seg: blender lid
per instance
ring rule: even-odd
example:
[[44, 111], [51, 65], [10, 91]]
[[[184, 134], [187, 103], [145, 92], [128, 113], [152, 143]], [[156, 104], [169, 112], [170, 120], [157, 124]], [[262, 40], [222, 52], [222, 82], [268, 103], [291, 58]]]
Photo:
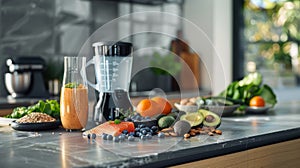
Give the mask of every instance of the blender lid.
[[116, 42], [110, 41], [106, 41], [108, 42], [97, 42], [92, 45], [94, 48], [95, 55], [106, 56], [120, 56], [125, 57], [130, 56], [130, 55], [132, 52], [132, 43], [126, 42], [122, 42], [120, 41]]

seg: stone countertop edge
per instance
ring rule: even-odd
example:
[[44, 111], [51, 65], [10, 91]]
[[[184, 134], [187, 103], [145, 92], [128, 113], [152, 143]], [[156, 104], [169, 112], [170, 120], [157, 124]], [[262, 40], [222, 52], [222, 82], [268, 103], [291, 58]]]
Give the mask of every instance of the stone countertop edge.
[[[215, 157], [233, 153], [238, 152], [244, 151], [255, 148], [282, 142], [295, 139], [300, 138], [300, 127], [291, 129], [265, 134], [227, 141], [213, 144], [186, 149], [175, 151], [170, 151], [163, 153], [158, 154], [155, 158], [164, 158], [163, 160], [152, 160], [152, 162], [148, 164], [142, 165], [138, 165], [135, 167], [143, 166], [143, 168], [147, 168], [173, 166], [186, 163]], [[165, 158], [168, 158], [167, 161]], [[210, 150], [204, 150], [209, 149]]]

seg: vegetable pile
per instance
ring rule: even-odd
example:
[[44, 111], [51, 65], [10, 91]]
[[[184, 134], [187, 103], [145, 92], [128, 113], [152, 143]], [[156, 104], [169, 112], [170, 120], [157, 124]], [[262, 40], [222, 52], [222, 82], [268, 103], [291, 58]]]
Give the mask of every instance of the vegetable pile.
[[47, 101], [40, 100], [39, 102], [31, 106], [25, 107], [18, 107], [14, 108], [12, 113], [4, 117], [9, 118], [20, 118], [24, 116], [33, 112], [38, 112], [45, 113], [57, 119], [59, 119], [60, 115], [60, 106], [57, 100], [45, 100]]
[[263, 84], [263, 80], [261, 74], [257, 72], [250, 74], [246, 76], [241, 80], [232, 82], [226, 89], [219, 94], [219, 96], [223, 97], [227, 97], [225, 98], [233, 101], [240, 104], [242, 109], [246, 106], [248, 106], [251, 98], [255, 96], [260, 96], [264, 99], [266, 103], [271, 105], [274, 106], [277, 102], [276, 96], [273, 91], [271, 87], [266, 84]]

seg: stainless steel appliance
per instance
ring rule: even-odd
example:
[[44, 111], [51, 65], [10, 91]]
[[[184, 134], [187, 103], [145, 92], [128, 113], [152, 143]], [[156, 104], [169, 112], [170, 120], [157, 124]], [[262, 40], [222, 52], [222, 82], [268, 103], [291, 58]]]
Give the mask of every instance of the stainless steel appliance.
[[45, 87], [45, 85], [42, 72], [43, 72], [45, 63], [43, 59], [39, 57], [18, 57], [14, 59], [7, 59], [6, 62], [8, 69], [9, 72], [5, 73], [5, 84], [6, 88], [10, 94], [9, 97], [16, 98], [38, 98], [49, 97], [49, 94]]
[[128, 95], [129, 86], [131, 78], [132, 60], [132, 44], [124, 42], [98, 42], [93, 44], [95, 55], [87, 64], [87, 66], [94, 64], [97, 84], [93, 84], [88, 81], [88, 84], [97, 90], [99, 94], [95, 108], [94, 116], [94, 120], [99, 123], [109, 120], [113, 120], [122, 116], [122, 112], [126, 111], [133, 108]]

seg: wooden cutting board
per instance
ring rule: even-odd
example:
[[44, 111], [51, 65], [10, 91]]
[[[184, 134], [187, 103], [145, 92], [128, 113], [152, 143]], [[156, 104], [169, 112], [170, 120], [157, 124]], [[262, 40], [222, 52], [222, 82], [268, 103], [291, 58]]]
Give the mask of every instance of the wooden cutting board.
[[181, 86], [183, 90], [198, 90], [200, 86], [200, 60], [199, 55], [198, 55], [195, 53], [186, 52], [182, 52], [180, 55], [181, 58], [183, 62], [182, 63], [182, 70], [180, 74], [180, 86]]

